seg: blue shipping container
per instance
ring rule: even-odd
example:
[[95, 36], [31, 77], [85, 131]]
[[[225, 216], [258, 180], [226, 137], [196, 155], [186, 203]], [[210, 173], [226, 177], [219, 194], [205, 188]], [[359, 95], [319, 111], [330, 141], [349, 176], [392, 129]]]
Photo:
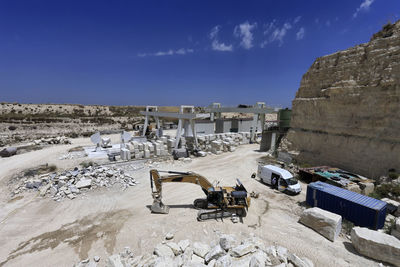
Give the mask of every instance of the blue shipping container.
[[383, 201], [363, 195], [341, 188], [325, 183], [318, 181], [319, 182], [310, 183], [307, 188], [306, 203], [313, 207], [317, 207], [340, 215], [347, 220], [353, 222], [356, 226], [366, 227], [377, 230], [383, 228], [385, 221], [387, 203]]

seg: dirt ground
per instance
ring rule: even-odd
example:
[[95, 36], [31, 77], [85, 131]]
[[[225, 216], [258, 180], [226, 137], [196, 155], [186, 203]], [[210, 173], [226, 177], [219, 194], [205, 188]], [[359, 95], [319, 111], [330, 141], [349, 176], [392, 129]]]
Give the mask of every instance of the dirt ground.
[[284, 246], [297, 255], [311, 259], [316, 266], [378, 266], [379, 263], [361, 256], [354, 251], [350, 241], [341, 236], [336, 242], [332, 242], [297, 222], [304, 202], [306, 185], [302, 184], [303, 192], [295, 197], [278, 192], [250, 177], [257, 169], [257, 160], [264, 154], [257, 151], [258, 145], [242, 145], [234, 152], [194, 159], [191, 163], [178, 162], [157, 164], [157, 168], [161, 170], [193, 171], [202, 174], [211, 181], [219, 180], [221, 185], [234, 185], [236, 178], [240, 179], [248, 191], [258, 191], [261, 197], [253, 199], [247, 215], [241, 223], [234, 224], [230, 220], [198, 222], [196, 219], [197, 211], [191, 207], [193, 200], [204, 195], [199, 186], [191, 184], [165, 184], [163, 191], [164, 203], [171, 207], [169, 215], [151, 214], [148, 207], [152, 204], [149, 181], [149, 166], [131, 173], [140, 184], [122, 191], [118, 188], [91, 191], [72, 200], [54, 201], [50, 198], [42, 198], [36, 193], [27, 193], [12, 199], [6, 185], [11, 176], [19, 171], [45, 163], [56, 164], [59, 169], [75, 167], [83, 159], [63, 160], [57, 159], [70, 148], [82, 145], [91, 145], [88, 138], [72, 139], [73, 144], [54, 146], [8, 158], [0, 158], [0, 266], [71, 266], [80, 260], [97, 255], [101, 257], [100, 266], [104, 265], [107, 256], [120, 251], [129, 245], [136, 255], [152, 253], [154, 246], [162, 241], [166, 233], [172, 231], [175, 235], [175, 240], [187, 239], [208, 242], [214, 239], [216, 231], [244, 236], [253, 233], [264, 239], [267, 244]]

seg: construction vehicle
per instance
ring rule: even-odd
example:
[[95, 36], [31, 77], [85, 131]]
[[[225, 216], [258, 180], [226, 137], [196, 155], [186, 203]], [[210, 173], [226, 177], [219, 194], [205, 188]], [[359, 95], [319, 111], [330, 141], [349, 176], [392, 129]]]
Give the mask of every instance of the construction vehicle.
[[299, 194], [301, 191], [301, 187], [300, 183], [296, 180], [290, 172], [284, 169], [271, 165], [264, 165], [266, 166], [259, 165], [258, 168], [257, 175], [261, 180], [262, 182], [272, 186], [282, 192], [286, 192], [292, 194]]
[[237, 184], [233, 187], [226, 187], [214, 186], [204, 177], [193, 172], [164, 171], [170, 175], [160, 176], [160, 171], [153, 169], [150, 172], [150, 178], [153, 201], [153, 203], [150, 210], [154, 213], [168, 214], [170, 208], [162, 203], [162, 183], [173, 182], [191, 183], [199, 185], [207, 197], [194, 200], [193, 206], [199, 210], [197, 218], [199, 221], [229, 217], [236, 215], [240, 217], [245, 217], [250, 204], [250, 198], [247, 193], [246, 189], [241, 182], [237, 178]]

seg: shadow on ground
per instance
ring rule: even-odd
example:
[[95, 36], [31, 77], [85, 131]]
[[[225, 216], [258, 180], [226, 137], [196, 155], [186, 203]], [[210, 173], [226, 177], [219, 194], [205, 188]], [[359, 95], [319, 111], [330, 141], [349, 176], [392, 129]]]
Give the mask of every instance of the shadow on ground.
[[80, 259], [86, 259], [88, 256], [88, 252], [93, 244], [98, 240], [102, 239], [107, 252], [112, 255], [116, 242], [116, 237], [123, 225], [132, 214], [129, 210], [119, 210], [101, 213], [92, 214], [81, 219], [61, 226], [58, 230], [47, 232], [20, 243], [16, 249], [10, 253], [7, 259], [0, 263], [0, 266], [4, 266], [8, 261], [25, 254], [28, 254], [48, 249], [53, 249], [62, 244], [66, 244], [74, 248], [74, 251], [78, 254]]

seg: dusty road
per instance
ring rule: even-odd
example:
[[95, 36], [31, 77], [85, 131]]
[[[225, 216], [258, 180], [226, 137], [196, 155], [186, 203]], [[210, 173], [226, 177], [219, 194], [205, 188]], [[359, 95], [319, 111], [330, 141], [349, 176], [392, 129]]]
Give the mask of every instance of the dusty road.
[[[190, 163], [161, 163], [157, 168], [167, 170], [195, 171], [207, 177], [211, 181], [220, 179], [222, 185], [234, 185], [236, 178], [240, 178], [249, 191], [255, 190], [261, 194], [260, 199], [252, 199], [252, 204], [243, 223], [233, 224], [230, 220], [218, 221], [197, 222], [196, 218], [197, 210], [190, 208], [194, 198], [203, 197], [203, 193], [198, 185], [188, 184], [165, 184], [163, 194], [165, 203], [171, 207], [169, 215], [151, 214], [148, 207], [152, 202], [150, 191], [148, 167], [131, 173], [141, 183], [124, 191], [117, 188], [98, 190], [80, 196], [73, 200], [54, 201], [49, 198], [42, 198], [33, 193], [26, 193], [23, 198], [12, 200], [4, 196], [1, 200], [0, 245], [0, 266], [71, 266], [74, 262], [97, 255], [102, 257], [101, 264], [108, 255], [120, 251], [126, 246], [130, 246], [136, 254], [151, 253], [154, 246], [161, 241], [167, 232], [171, 231], [175, 233], [175, 240], [190, 239], [194, 241], [199, 240], [206, 242], [212, 240], [216, 231], [247, 235], [252, 232], [264, 239], [267, 243], [281, 245], [298, 255], [310, 258], [316, 266], [378, 266], [377, 262], [365, 258], [355, 253], [349, 241], [341, 237], [334, 244], [312, 230], [297, 223], [301, 209], [300, 205], [305, 199], [305, 184], [301, 195], [289, 196], [276, 191], [250, 177], [257, 167], [257, 161], [263, 154], [256, 151], [258, 145], [246, 145], [238, 148], [236, 152], [197, 158]], [[46, 161], [52, 163], [59, 164], [55, 156], [78, 144], [74, 142], [73, 146], [60, 146], [42, 154], [43, 150], [20, 155], [29, 158], [30, 153], [40, 153], [33, 162], [26, 160], [11, 164], [13, 158], [0, 161], [2, 191], [5, 191], [4, 184], [10, 172]], [[66, 161], [63, 166], [74, 165], [73, 161]]]

